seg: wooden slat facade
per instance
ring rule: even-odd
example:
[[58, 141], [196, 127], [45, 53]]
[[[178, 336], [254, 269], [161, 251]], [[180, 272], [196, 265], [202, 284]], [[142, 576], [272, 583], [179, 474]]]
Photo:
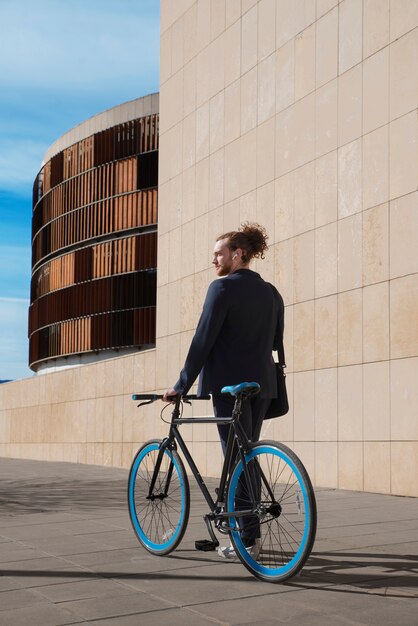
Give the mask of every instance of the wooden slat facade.
[[36, 369], [37, 364], [48, 359], [87, 352], [128, 347], [148, 347], [155, 344], [155, 323], [158, 193], [158, 113], [121, 124], [86, 138], [59, 153], [46, 163], [35, 180], [33, 194], [31, 304], [29, 314], [30, 366]]

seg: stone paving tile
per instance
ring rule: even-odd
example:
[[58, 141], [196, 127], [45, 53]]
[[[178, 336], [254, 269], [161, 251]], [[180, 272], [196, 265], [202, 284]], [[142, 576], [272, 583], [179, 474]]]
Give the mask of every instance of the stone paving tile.
[[377, 580], [374, 579], [362, 582], [358, 582], [352, 585], [334, 585], [332, 589], [344, 591], [352, 590], [361, 591], [369, 594], [387, 597], [408, 598], [418, 598], [418, 594], [417, 575], [406, 574], [404, 575], [381, 578]]
[[100, 537], [101, 533], [107, 533], [112, 531], [115, 527], [112, 521], [109, 521], [105, 519], [98, 520], [88, 519], [78, 521], [63, 523], [61, 527], [62, 533], [67, 535], [74, 536], [83, 535], [87, 533], [92, 533], [96, 534]]
[[414, 570], [418, 572], [418, 560], [415, 556], [407, 554], [398, 554], [395, 549], [389, 553], [373, 550], [373, 548], [366, 548], [365, 550], [359, 551], [345, 550], [341, 551], [323, 552], [314, 551], [308, 563], [312, 567], [323, 568], [329, 566], [333, 567], [338, 566], [341, 570], [349, 568], [353, 568], [373, 567], [382, 571], [389, 571]]
[[25, 545], [15, 542], [10, 542], [7, 544], [3, 544], [0, 553], [0, 566], [1, 568], [3, 563], [11, 562], [24, 561], [31, 559], [41, 558], [45, 557], [45, 553], [41, 550]]
[[354, 501], [358, 503], [358, 506], [366, 506], [375, 505], [379, 506], [384, 505], [386, 500], [392, 502], [392, 498], [397, 501], [406, 501], [414, 498], [385, 494], [357, 491], [351, 491], [342, 489], [320, 488], [316, 487], [315, 491], [317, 502], [322, 503], [327, 507], [329, 502], [328, 498], [331, 495], [338, 504], [339, 508], [347, 507], [351, 507], [351, 503]]
[[26, 541], [29, 539], [60, 537], [64, 535], [71, 536], [76, 536], [90, 531], [99, 534], [102, 532], [109, 532], [112, 527], [110, 524], [100, 523], [93, 521], [83, 520], [69, 522], [49, 523], [32, 525], [3, 527], [1, 531], [2, 536], [12, 539]]
[[326, 529], [337, 524], [343, 527], [347, 524], [352, 525], [371, 523], [380, 523], [386, 521], [391, 522], [405, 520], [411, 520], [416, 513], [417, 505], [413, 508], [402, 509], [401, 505], [397, 507], [373, 507], [372, 509], [364, 508], [353, 508], [350, 512], [338, 510], [338, 504], [336, 504], [336, 510], [329, 515], [325, 515], [319, 511], [318, 518], [320, 520], [322, 529]]
[[47, 555], [42, 557], [18, 561], [9, 561], [0, 564], [0, 575], [13, 575], [17, 572], [24, 572], [28, 571], [35, 572], [56, 570], [69, 565], [61, 558], [52, 557]]
[[1, 611], [13, 609], [22, 607], [27, 606], [31, 606], [38, 603], [44, 601], [39, 597], [33, 591], [24, 589], [19, 589], [17, 590], [5, 591], [1, 592], [0, 597], [0, 615]]
[[339, 539], [349, 537], [354, 537], [360, 535], [364, 536], [373, 535], [377, 532], [388, 532], [397, 533], [401, 531], [413, 530], [417, 532], [418, 530], [418, 519], [412, 519], [393, 522], [385, 521], [387, 522], [368, 523], [353, 525], [354, 524], [341, 525], [325, 528], [318, 528], [317, 540], [328, 539]]
[[[131, 527], [128, 529], [115, 529], [111, 531], [100, 533], [100, 541], [105, 543], [109, 548], [128, 549], [133, 549], [139, 546], [138, 541], [134, 535]], [[98, 538], [96, 533], [78, 535], [78, 541], [95, 542]]]
[[17, 579], [12, 577], [6, 576], [0, 574], [0, 592], [7, 591], [16, 590], [20, 589], [26, 585], [22, 582], [21, 584]]
[[[165, 600], [182, 606], [206, 602], [209, 596], [214, 602], [221, 600], [253, 596], [263, 596], [266, 592], [266, 583], [256, 580], [240, 563], [222, 562], [206, 566], [187, 568], [166, 572], [144, 573], [140, 585], [141, 590], [157, 595]], [[280, 594], [293, 591], [293, 588], [287, 588], [282, 585], [268, 585], [269, 593]], [[134, 585], [135, 581], [129, 581], [129, 585]], [[191, 586], [193, 590], [191, 595]]]
[[402, 545], [402, 539], [404, 539], [404, 543], [410, 543], [414, 533], [418, 538], [418, 531], [415, 533], [409, 531], [396, 533], [396, 538], [392, 532], [381, 533], [377, 532], [373, 534], [360, 535], [333, 540], [334, 551], [346, 550], [359, 551], [368, 548], [374, 548], [375, 550], [383, 550], [385, 546], [392, 548], [396, 539], [399, 545]]
[[47, 514], [45, 514], [46, 519], [44, 524], [25, 525], [2, 527], [1, 531], [2, 535], [10, 540], [18, 541], [22, 540], [28, 543], [28, 541], [32, 539], [60, 537], [64, 534], [60, 523], [53, 523], [49, 524], [47, 521]]
[[48, 603], [38, 604], [34, 607], [19, 608], [12, 610], [0, 611], [0, 626], [67, 626], [78, 623], [83, 622], [82, 618], [79, 618], [65, 609]]
[[[362, 583], [366, 581], [375, 580], [380, 584], [384, 580], [394, 576], [415, 576], [418, 586], [418, 561], [414, 558], [395, 554], [387, 555], [383, 553], [343, 551], [339, 552], [319, 552], [315, 550], [304, 569], [301, 578], [311, 584], [319, 585], [324, 584], [340, 584]], [[407, 585], [406, 577], [403, 582]], [[293, 578], [292, 583], [297, 581]]]
[[[243, 624], [254, 626], [263, 624], [263, 626], [273, 626], [279, 623], [287, 623], [299, 626], [304, 623], [303, 619], [306, 615], [306, 608], [298, 605], [301, 597], [301, 591], [291, 597], [292, 602], [286, 602], [283, 595], [265, 595], [255, 600], [251, 598], [243, 598], [212, 603], [201, 604], [197, 606], [188, 607], [190, 611], [200, 616], [213, 619], [221, 623], [236, 626]], [[315, 624], [313, 612], [309, 611], [309, 620], [305, 624]], [[316, 623], [326, 624], [322, 616], [322, 622]]]
[[135, 557], [135, 553], [139, 552], [139, 548], [131, 550], [126, 549], [122, 550], [114, 549], [113, 550], [103, 549], [96, 552], [90, 552], [83, 554], [77, 554], [67, 555], [66, 560], [72, 563], [89, 568], [93, 568], [97, 565], [107, 564], [111, 564], [122, 561], [128, 561]]
[[294, 578], [286, 583], [289, 587], [300, 589], [327, 589], [331, 588], [344, 590], [347, 587], [366, 589], [380, 593], [380, 590], [388, 586], [395, 586], [395, 579], [397, 587], [402, 590], [402, 595], [414, 595], [414, 587], [416, 590], [416, 578], [412, 575], [400, 575], [396, 577], [370, 571], [358, 572], [357, 570], [352, 572], [330, 572], [327, 574], [312, 575], [306, 572], [301, 575]]
[[81, 618], [88, 621], [121, 616], [125, 615], [147, 613], [154, 611], [160, 611], [164, 609], [172, 608], [172, 604], [166, 602], [150, 595], [137, 591], [128, 593], [130, 595], [101, 597], [84, 600], [65, 602], [65, 609]]
[[115, 494], [115, 498], [119, 503], [119, 508], [109, 509], [105, 506], [91, 508], [88, 512], [85, 513], [85, 517], [92, 520], [104, 521], [114, 526], [121, 524], [122, 525], [126, 525], [126, 528], [131, 528], [131, 524], [128, 511], [127, 510], [126, 485], [124, 485], [123, 492]]
[[[395, 555], [395, 559], [397, 555], [408, 558], [409, 556], [415, 563], [418, 562], [418, 532], [415, 533], [416, 539], [404, 542], [405, 543], [394, 543], [387, 545], [379, 546], [377, 551], [375, 546], [369, 546], [363, 547], [361, 551], [366, 557], [370, 554], [374, 554]], [[337, 553], [344, 553], [346, 549], [341, 550]], [[394, 538], [396, 541], [396, 536]]]
[[160, 572], [167, 576], [170, 571], [192, 568], [196, 568], [213, 563], [219, 564], [219, 559], [214, 560], [198, 558], [194, 559], [178, 557], [176, 552], [169, 557], [157, 557], [143, 553], [141, 557], [136, 557], [125, 561], [101, 564], [89, 567], [90, 569], [100, 575], [108, 577], [117, 578], [122, 576], [131, 577], [132, 579], [141, 580], [149, 575], [156, 575]]
[[[27, 511], [21, 514], [16, 513], [5, 515], [3, 510], [0, 519], [0, 536], [2, 527], [19, 526], [30, 526], [40, 524], [42, 525], [62, 522], [78, 521], [83, 518], [82, 515], [66, 513], [56, 513], [53, 511], [48, 510], [40, 513], [30, 514]], [[46, 520], [45, 513], [48, 512], [48, 516]]]
[[311, 624], [321, 626], [351, 625], [358, 626], [415, 626], [416, 612], [413, 599], [384, 598], [371, 595], [355, 588], [347, 587], [344, 591], [328, 587], [323, 590], [301, 590], [291, 594], [265, 595], [256, 601], [252, 598], [214, 602], [191, 607], [193, 611], [202, 616], [212, 618], [230, 626], [263, 624], [263, 616], [273, 622], [294, 624], [298, 626]]
[[88, 580], [78, 581], [44, 586], [36, 588], [36, 592], [41, 597], [45, 598], [55, 603], [67, 601], [94, 598], [122, 595], [128, 595], [130, 590], [116, 582], [111, 580], [101, 579]]
[[119, 616], [111, 620], [98, 620], [90, 621], [91, 626], [138, 626], [145, 624], [148, 626], [171, 626], [175, 625], [188, 626], [214, 626], [214, 624], [221, 624], [224, 626], [227, 622], [210, 619], [189, 610], [180, 608], [178, 609], [171, 609], [151, 612], [144, 614], [137, 613], [129, 616]]
[[98, 552], [102, 550], [108, 550], [113, 548], [106, 542], [101, 542], [101, 536], [94, 534], [95, 539], [78, 535], [73, 537], [71, 535], [58, 537], [37, 539], [31, 539], [30, 542], [33, 547], [46, 553], [49, 555], [58, 556], [64, 556], [84, 553], [85, 554], [92, 552]]
[[34, 571], [30, 569], [24, 571], [20, 570], [16, 571], [14, 576], [9, 577], [11, 581], [15, 581], [17, 588], [26, 588], [31, 589], [44, 586], [71, 582], [100, 579], [99, 575], [74, 566], [66, 568], [64, 567], [58, 570], [52, 570], [48, 569], [43, 571]]

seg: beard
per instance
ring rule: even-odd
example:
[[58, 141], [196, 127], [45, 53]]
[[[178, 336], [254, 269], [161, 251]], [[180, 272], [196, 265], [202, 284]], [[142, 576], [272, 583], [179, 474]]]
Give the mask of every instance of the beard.
[[217, 275], [221, 277], [222, 276], [228, 276], [231, 271], [232, 267], [232, 263], [228, 263], [224, 265], [217, 267], [216, 270]]

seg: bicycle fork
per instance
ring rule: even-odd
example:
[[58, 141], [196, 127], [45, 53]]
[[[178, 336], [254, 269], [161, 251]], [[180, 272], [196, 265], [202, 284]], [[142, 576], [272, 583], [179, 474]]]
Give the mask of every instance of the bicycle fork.
[[157, 460], [155, 466], [149, 489], [146, 499], [152, 501], [156, 499], [163, 499], [167, 497], [173, 472], [174, 466], [172, 459], [170, 459], [170, 463], [165, 482], [164, 490], [158, 494], [154, 494], [154, 490], [156, 483], [158, 475], [160, 471], [162, 461], [165, 450], [171, 445], [170, 438], [165, 438], [161, 443], [159, 448]]

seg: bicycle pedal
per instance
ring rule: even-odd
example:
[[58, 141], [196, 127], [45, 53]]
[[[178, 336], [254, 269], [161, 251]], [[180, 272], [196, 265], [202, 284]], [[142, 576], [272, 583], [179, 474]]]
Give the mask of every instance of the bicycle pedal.
[[206, 540], [196, 540], [195, 543], [195, 549], [199, 551], [214, 551], [219, 546], [219, 542], [218, 541], [214, 541], [208, 540], [204, 539]]

